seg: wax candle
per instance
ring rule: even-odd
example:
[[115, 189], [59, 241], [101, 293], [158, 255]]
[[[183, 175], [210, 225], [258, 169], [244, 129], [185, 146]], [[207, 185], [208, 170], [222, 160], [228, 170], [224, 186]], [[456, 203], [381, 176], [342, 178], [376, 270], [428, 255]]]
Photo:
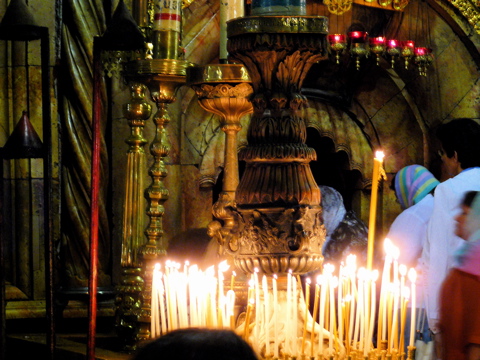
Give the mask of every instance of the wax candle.
[[415, 336], [415, 328], [416, 306], [416, 279], [417, 275], [415, 270], [416, 269], [412, 268], [409, 271], [408, 276], [411, 283], [411, 314], [410, 335], [409, 344], [410, 346], [414, 346]]
[[398, 330], [397, 332], [398, 324], [398, 310], [400, 293], [399, 284], [398, 282], [394, 282], [393, 305], [392, 325], [391, 329], [391, 335], [392, 341], [390, 341], [390, 352], [394, 349], [398, 349]]
[[402, 354], [404, 351], [404, 341], [405, 335], [404, 337], [406, 318], [407, 308], [407, 304], [409, 299], [410, 293], [410, 289], [406, 286], [402, 291], [402, 295], [401, 316], [400, 332], [399, 349], [399, 354]]
[[261, 317], [261, 313], [260, 292], [259, 279], [258, 277], [259, 269], [255, 267], [253, 276], [254, 274], [255, 307], [255, 320], [253, 329], [254, 335], [254, 341], [258, 341], [259, 337], [259, 321]]
[[293, 321], [291, 329], [292, 333], [291, 336], [293, 340], [292, 346], [292, 350], [293, 354], [297, 355], [298, 353], [297, 339], [298, 333], [297, 334], [298, 326], [298, 300], [297, 283], [297, 279], [294, 277], [292, 277], [292, 305], [293, 309], [292, 314], [292, 319]]
[[219, 18], [220, 24], [220, 47], [219, 58], [221, 63], [225, 63], [228, 57], [227, 44], [227, 22], [232, 19], [244, 16], [244, 0], [220, 0], [220, 14]]
[[[312, 318], [311, 335], [310, 342], [311, 346], [310, 353], [310, 357], [314, 358], [314, 333], [315, 325], [318, 313], [319, 304], [320, 290], [321, 277], [320, 274], [317, 278], [315, 286], [314, 299], [314, 304]], [[320, 336], [321, 338], [322, 330], [324, 329], [320, 329], [319, 337]]]
[[234, 271], [232, 271], [231, 277], [230, 290], [234, 290], [234, 285], [236, 274], [236, 272]]
[[273, 301], [274, 313], [273, 312], [274, 317], [274, 333], [275, 337], [274, 342], [274, 358], [277, 359], [279, 358], [279, 343], [278, 322], [278, 297], [277, 280], [277, 276], [275, 273], [272, 278]]
[[323, 354], [323, 336], [325, 313], [326, 294], [327, 286], [327, 281], [325, 271], [324, 272], [324, 276], [323, 274], [320, 280], [321, 288], [320, 298], [319, 313], [320, 336], [319, 334], [319, 354]]
[[302, 355], [305, 355], [305, 346], [307, 327], [307, 321], [309, 312], [310, 294], [310, 285], [311, 281], [310, 278], [306, 278], [305, 291], [305, 317], [303, 333], [302, 339], [301, 352]]
[[292, 272], [290, 269], [287, 275], [287, 294], [286, 292], [287, 300], [287, 309], [286, 313], [287, 315], [285, 321], [285, 328], [286, 342], [285, 340], [286, 350], [287, 354], [292, 355], [291, 342], [292, 340], [290, 336], [290, 332], [292, 321], [292, 294], [291, 296], [292, 288]]
[[375, 318], [376, 312], [375, 314], [376, 306], [376, 281], [378, 277], [378, 271], [374, 270], [371, 275], [371, 284], [370, 288], [371, 294], [371, 298], [370, 319], [368, 337], [367, 350], [367, 354], [369, 353], [373, 336]]
[[371, 197], [370, 206], [369, 220], [368, 235], [367, 258], [367, 267], [370, 271], [372, 268], [373, 259], [374, 243], [375, 228], [376, 216], [377, 202], [378, 188], [378, 184], [380, 180], [380, 171], [384, 156], [384, 153], [381, 151], [377, 151], [375, 155], [373, 168]]
[[343, 278], [343, 262], [340, 266], [339, 270], [338, 281], [337, 299], [338, 319], [338, 335], [339, 341], [343, 342], [343, 319], [341, 309], [342, 309], [343, 295], [343, 287], [344, 283]]
[[266, 356], [270, 358], [270, 341], [269, 324], [270, 310], [269, 295], [267, 279], [265, 275], [263, 275], [262, 280], [262, 284], [264, 299], [264, 315], [263, 320], [265, 334], [266, 350]]
[[227, 290], [227, 312], [229, 320], [231, 330], [235, 330], [235, 316], [234, 312], [235, 302], [235, 293], [233, 290], [229, 290], [228, 292]]

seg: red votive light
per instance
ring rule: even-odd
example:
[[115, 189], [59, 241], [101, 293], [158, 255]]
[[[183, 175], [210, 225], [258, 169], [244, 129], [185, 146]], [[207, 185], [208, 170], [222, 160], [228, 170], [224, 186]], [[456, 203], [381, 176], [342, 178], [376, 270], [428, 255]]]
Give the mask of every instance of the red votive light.
[[370, 38], [369, 41], [371, 45], [384, 45], [386, 41], [384, 37], [373, 37], [375, 38]]
[[390, 49], [395, 48], [399, 46], [399, 41], [395, 39], [389, 39], [387, 42], [387, 47]]
[[356, 43], [365, 42], [366, 36], [367, 36], [367, 32], [359, 31], [352, 31], [354, 32], [349, 32], [348, 35], [352, 42]]
[[427, 48], [423, 47], [416, 47], [415, 50], [415, 55], [418, 56], [425, 56], [428, 52]]
[[332, 35], [328, 35], [327, 40], [328, 38], [329, 43], [333, 44], [344, 43], [345, 41], [345, 35], [343, 34], [330, 34]]
[[403, 42], [403, 46], [406, 47], [413, 49], [415, 48], [415, 42], [411, 40], [407, 40]]

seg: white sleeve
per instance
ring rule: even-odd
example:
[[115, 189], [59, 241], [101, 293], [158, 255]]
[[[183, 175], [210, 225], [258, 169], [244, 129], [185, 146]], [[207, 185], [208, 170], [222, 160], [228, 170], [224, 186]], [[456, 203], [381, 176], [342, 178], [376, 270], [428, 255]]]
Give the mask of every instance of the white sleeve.
[[[433, 212], [427, 227], [427, 248], [421, 258], [425, 261], [426, 280], [425, 289], [427, 315], [430, 327], [433, 332], [439, 331], [437, 327], [439, 316], [439, 309], [438, 296], [442, 283], [445, 278], [448, 271], [452, 264], [454, 250], [462, 240], [454, 234], [455, 226], [455, 222], [454, 218], [459, 209], [459, 205], [460, 199], [458, 193], [451, 188], [451, 182], [447, 181], [437, 186], [435, 191]], [[424, 258], [426, 253], [429, 258]]]
[[419, 216], [415, 212], [409, 211], [407, 209], [398, 215], [391, 226], [387, 236], [400, 250], [400, 254], [399, 263], [403, 263], [409, 267], [415, 267], [422, 251], [423, 245], [426, 235], [426, 221]]

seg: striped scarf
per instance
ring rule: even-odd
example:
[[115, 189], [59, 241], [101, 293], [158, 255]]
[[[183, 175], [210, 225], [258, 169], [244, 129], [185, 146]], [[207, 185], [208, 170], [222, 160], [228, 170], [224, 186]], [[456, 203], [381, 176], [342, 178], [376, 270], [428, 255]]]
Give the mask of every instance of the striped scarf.
[[398, 171], [395, 177], [395, 190], [397, 198], [402, 208], [405, 209], [414, 205], [424, 198], [427, 194], [439, 184], [439, 181], [435, 178], [431, 172], [424, 167], [419, 165], [411, 165], [405, 167]]

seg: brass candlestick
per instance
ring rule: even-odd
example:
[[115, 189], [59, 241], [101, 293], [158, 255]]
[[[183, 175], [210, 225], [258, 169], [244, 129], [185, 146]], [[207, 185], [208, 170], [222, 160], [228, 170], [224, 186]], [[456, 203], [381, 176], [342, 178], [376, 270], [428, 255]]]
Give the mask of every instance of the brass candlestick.
[[235, 208], [235, 194], [239, 181], [237, 146], [237, 134], [241, 129], [240, 119], [245, 115], [252, 112], [253, 108], [250, 101], [253, 94], [253, 89], [250, 78], [246, 69], [243, 65], [235, 64], [214, 64], [189, 68], [187, 77], [189, 85], [195, 90], [200, 104], [205, 110], [220, 116], [221, 127], [225, 134], [224, 169], [224, 178], [222, 192], [218, 200], [213, 207], [213, 213], [216, 218], [222, 221], [222, 227], [211, 224], [209, 228], [217, 239], [222, 239], [225, 233], [235, 226], [234, 216], [231, 210]]
[[[124, 276], [121, 290], [117, 300], [118, 319], [117, 324], [127, 340], [127, 348], [135, 348], [139, 341], [150, 339], [151, 307], [151, 294], [153, 267], [159, 257], [166, 254], [167, 244], [163, 236], [163, 225], [164, 203], [168, 198], [168, 190], [165, 186], [163, 180], [167, 176], [167, 172], [164, 160], [169, 153], [170, 149], [167, 138], [166, 127], [171, 120], [167, 110], [168, 106], [176, 100], [175, 93], [178, 88], [186, 83], [186, 69], [193, 64], [183, 60], [161, 59], [150, 59], [130, 62], [126, 64], [124, 75], [126, 79], [144, 86], [134, 85], [134, 93], [132, 101], [136, 99], [138, 108], [139, 102], [143, 104], [143, 95], [137, 93], [148, 88], [152, 100], [156, 103], [157, 111], [152, 118], [155, 125], [155, 136], [150, 145], [150, 151], [153, 157], [153, 163], [148, 172], [152, 179], [150, 184], [145, 191], [149, 223], [144, 231], [147, 241], [138, 239], [139, 234], [122, 244], [122, 263]], [[136, 180], [141, 178], [143, 169], [139, 166], [142, 156], [140, 155], [144, 141], [139, 130], [144, 127], [142, 121], [147, 112], [141, 112], [134, 115], [137, 121], [132, 127], [133, 137], [131, 144], [140, 159], [129, 170], [127, 186], [137, 187], [132, 191], [138, 195], [139, 185], [132, 185]], [[129, 221], [128, 227], [139, 224], [140, 218], [139, 209], [132, 206], [126, 208], [127, 214], [123, 217]], [[132, 249], [136, 249], [136, 256], [131, 253]], [[130, 111], [136, 112], [130, 105]], [[146, 106], [139, 107], [145, 110]]]

